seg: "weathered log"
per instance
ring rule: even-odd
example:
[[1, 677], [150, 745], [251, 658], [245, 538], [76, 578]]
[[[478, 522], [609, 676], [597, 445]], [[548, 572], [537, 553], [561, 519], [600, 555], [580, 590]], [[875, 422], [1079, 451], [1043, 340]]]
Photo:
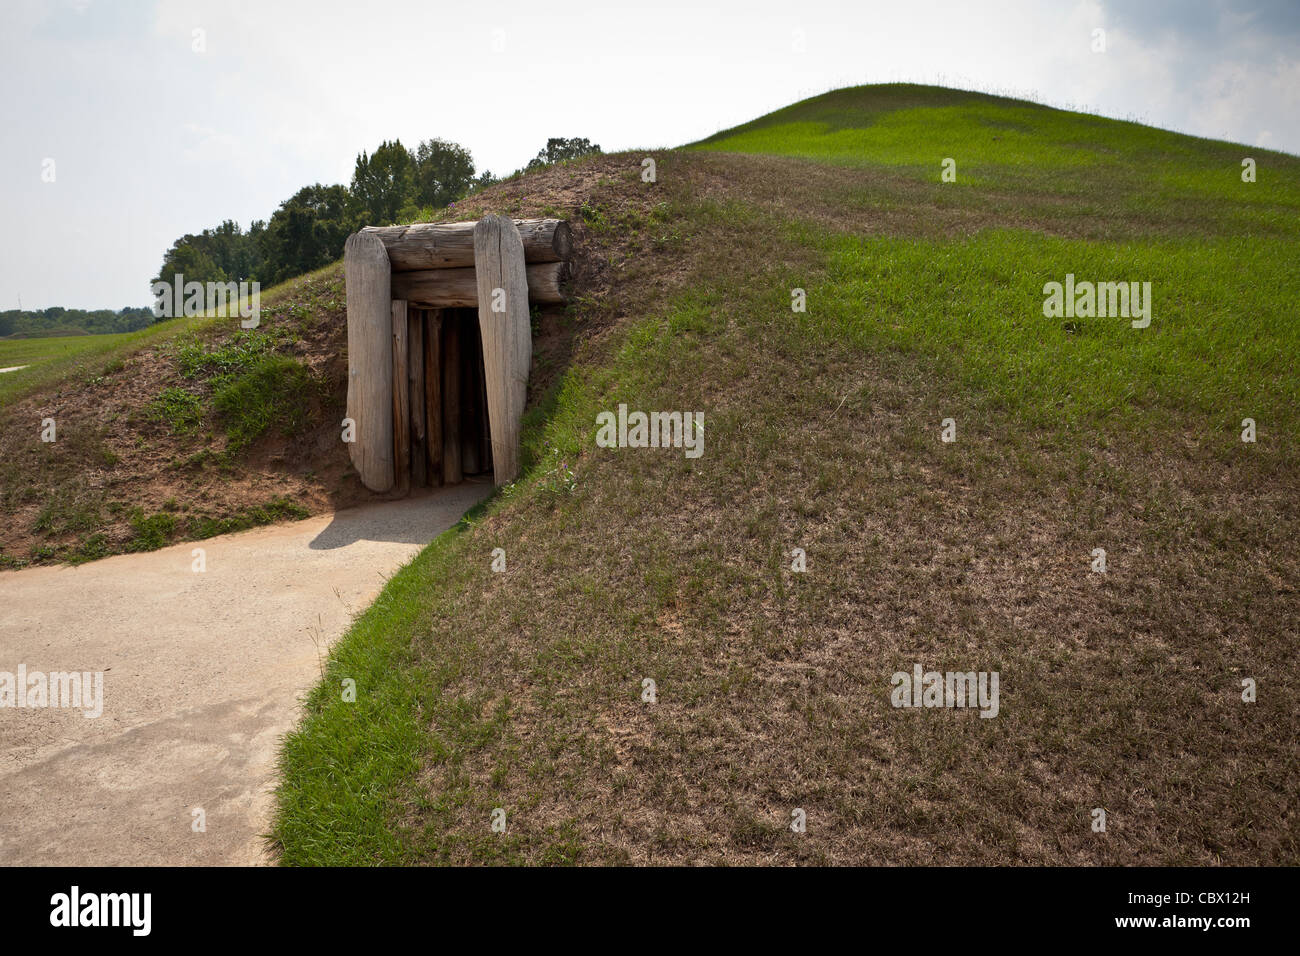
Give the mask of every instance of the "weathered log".
[[519, 473], [519, 435], [531, 362], [532, 341], [528, 301], [529, 288], [526, 274], [523, 244], [518, 230], [509, 218], [488, 215], [475, 226], [474, 237], [479, 325], [482, 343], [492, 439], [494, 482], [499, 485], [515, 480]]
[[486, 409], [479, 409], [479, 379], [482, 375], [482, 352], [478, 334], [472, 324], [467, 323], [462, 329], [461, 425], [462, 457], [462, 468], [465, 475], [479, 474], [483, 469], [480, 460], [478, 438], [480, 418], [486, 416]]
[[[421, 223], [403, 226], [365, 227], [364, 232], [378, 236], [385, 245], [394, 272], [470, 267], [475, 265], [473, 233], [475, 222]], [[554, 219], [525, 219], [514, 221], [524, 246], [525, 261], [531, 263], [554, 262], [568, 259], [572, 252], [571, 229], [566, 221]]]
[[408, 310], [406, 301], [398, 299], [392, 301], [392, 375], [393, 391], [392, 396], [394, 428], [393, 434], [394, 452], [394, 488], [400, 494], [410, 493], [411, 460], [408, 363], [409, 359], [408, 342]]
[[410, 309], [408, 315], [408, 402], [410, 421], [410, 473], [413, 487], [420, 488], [427, 484], [426, 440], [423, 330], [424, 326], [424, 310]]
[[443, 448], [441, 394], [441, 357], [442, 313], [438, 310], [425, 310], [424, 349], [425, 390], [424, 395], [425, 407], [427, 472], [430, 486], [439, 486], [443, 484], [442, 463]]
[[442, 366], [442, 405], [441, 409], [443, 446], [442, 461], [442, 476], [445, 484], [456, 484], [463, 480], [460, 428], [461, 415], [460, 402], [461, 388], [460, 383], [462, 358], [460, 346], [461, 318], [453, 313], [444, 314], [442, 326], [443, 335], [441, 352]]
[[345, 280], [348, 321], [348, 365], [347, 416], [354, 423], [353, 440], [349, 446], [350, 459], [364, 486], [375, 492], [389, 492], [394, 482], [391, 345], [391, 266], [382, 241], [376, 236], [362, 232], [350, 236], [345, 245]]
[[478, 421], [477, 438], [479, 446], [479, 458], [483, 472], [494, 470], [491, 448], [490, 415], [487, 396], [485, 369], [480, 355], [479, 373], [477, 379], [479, 388], [478, 405], [481, 410]]
[[[423, 307], [434, 308], [476, 308], [478, 304], [476, 270], [472, 268], [459, 269], [432, 269], [415, 272], [393, 273], [392, 278], [392, 295]], [[538, 304], [555, 304], [565, 302], [560, 285], [568, 276], [568, 264], [563, 262], [528, 265], [526, 269], [528, 299]]]

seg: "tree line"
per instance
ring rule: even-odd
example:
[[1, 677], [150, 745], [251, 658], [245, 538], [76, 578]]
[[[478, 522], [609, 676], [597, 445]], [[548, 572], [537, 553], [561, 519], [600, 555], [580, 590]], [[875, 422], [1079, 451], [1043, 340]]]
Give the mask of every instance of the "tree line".
[[[437, 211], [497, 181], [489, 170], [477, 171], [470, 151], [461, 146], [435, 137], [410, 150], [398, 140], [385, 141], [371, 153], [363, 152], [357, 157], [350, 185], [308, 185], [283, 202], [267, 221], [254, 220], [246, 231], [230, 219], [218, 226], [178, 238], [166, 254], [155, 281], [171, 283], [178, 272], [188, 281], [211, 282], [256, 281], [267, 287], [335, 262], [341, 255], [345, 238], [363, 225], [382, 225], [434, 219]], [[599, 152], [601, 148], [584, 138], [551, 138], [521, 172]]]
[[127, 308], [115, 311], [109, 309], [89, 310], [52, 307], [41, 310], [9, 310], [0, 312], [0, 336], [37, 337], [64, 334], [104, 334], [134, 331], [146, 327], [156, 319], [149, 307]]
[[[489, 170], [477, 171], [471, 153], [461, 145], [434, 138], [408, 150], [399, 140], [383, 142], [373, 153], [362, 152], [357, 158], [350, 186], [310, 184], [279, 205], [269, 220], [254, 220], [246, 231], [234, 220], [177, 239], [165, 255], [159, 274], [150, 282], [171, 282], [179, 272], [188, 283], [256, 281], [267, 287], [335, 262], [340, 256], [346, 236], [362, 226], [430, 220], [450, 204], [499, 180]], [[86, 310], [53, 307], [42, 310], [11, 310], [0, 312], [0, 335], [101, 334], [135, 331], [157, 320], [150, 307]], [[507, 178], [551, 164], [602, 152], [586, 138], [551, 138], [528, 164]]]

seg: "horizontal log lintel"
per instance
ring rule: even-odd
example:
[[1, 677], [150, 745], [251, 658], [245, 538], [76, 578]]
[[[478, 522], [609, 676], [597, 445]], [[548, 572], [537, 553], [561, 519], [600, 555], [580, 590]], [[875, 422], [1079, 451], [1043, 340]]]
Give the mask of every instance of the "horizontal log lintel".
[[[432, 269], [410, 272], [394, 272], [392, 276], [392, 294], [394, 298], [408, 300], [412, 305], [424, 308], [478, 307], [476, 270], [471, 267], [456, 269]], [[556, 304], [565, 301], [559, 284], [567, 278], [568, 268], [565, 262], [529, 264], [526, 268], [529, 301], [540, 304]]]
[[[419, 223], [403, 226], [365, 227], [362, 232], [378, 236], [386, 248], [394, 273], [425, 270], [472, 267], [474, 263], [473, 231], [475, 222]], [[554, 262], [568, 260], [572, 251], [571, 229], [566, 221], [555, 219], [523, 219], [514, 221], [523, 242], [526, 263]]]

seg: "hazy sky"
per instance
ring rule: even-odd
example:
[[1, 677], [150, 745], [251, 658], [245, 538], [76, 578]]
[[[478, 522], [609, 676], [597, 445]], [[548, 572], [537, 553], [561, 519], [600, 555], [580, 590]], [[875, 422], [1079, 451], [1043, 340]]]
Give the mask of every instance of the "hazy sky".
[[[830, 88], [870, 82], [917, 81], [1002, 92], [1187, 132], [1300, 153], [1300, 3], [1295, 0], [1013, 0], [1009, 2], [824, 0], [715, 0], [416, 2], [304, 0], [158, 0], [0, 0], [0, 184], [0, 309], [58, 306], [93, 308], [151, 304], [148, 285], [173, 239], [232, 218], [246, 227], [308, 183], [349, 182], [356, 153], [398, 136], [408, 147], [435, 135], [468, 146], [480, 167], [502, 174], [519, 167], [552, 136], [586, 136], [607, 150], [679, 145]], [[1106, 30], [1106, 53], [1090, 50], [1095, 28]], [[41, 178], [53, 159], [54, 182]]]

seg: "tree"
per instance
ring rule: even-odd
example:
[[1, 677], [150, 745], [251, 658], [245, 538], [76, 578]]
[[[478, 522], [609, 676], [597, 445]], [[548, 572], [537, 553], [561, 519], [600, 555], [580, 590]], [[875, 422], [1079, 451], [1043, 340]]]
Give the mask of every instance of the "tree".
[[159, 274], [153, 281], [172, 282], [175, 275], [181, 274], [184, 281], [212, 282], [245, 281], [251, 279], [259, 268], [261, 257], [258, 241], [263, 225], [254, 221], [248, 233], [244, 233], [236, 222], [227, 220], [214, 229], [208, 229], [199, 234], [187, 234], [176, 241], [166, 254]]
[[331, 263], [341, 255], [344, 243], [353, 226], [353, 220], [349, 212], [349, 193], [342, 185], [325, 186], [318, 183], [304, 188], [280, 205], [261, 235], [262, 264], [258, 275], [259, 281], [269, 285], [281, 282]]
[[417, 207], [441, 208], [463, 197], [474, 184], [475, 167], [470, 151], [459, 145], [436, 138], [419, 143], [414, 158], [414, 194], [412, 200]]
[[205, 249], [222, 271], [233, 281], [247, 281], [257, 273], [260, 265], [261, 255], [259, 244], [260, 234], [265, 224], [257, 220], [252, 223], [248, 232], [244, 233], [236, 222], [227, 219], [217, 229], [205, 230], [202, 235], [206, 240]]
[[586, 138], [549, 138], [546, 145], [527, 166], [526, 170], [534, 170], [554, 163], [600, 153], [601, 149], [599, 145], [593, 144]]
[[354, 216], [370, 225], [388, 225], [396, 222], [400, 212], [415, 196], [415, 159], [399, 140], [383, 142], [371, 156], [363, 152], [357, 157], [351, 188]]
[[[281, 204], [268, 222], [254, 221], [246, 232], [229, 219], [218, 227], [178, 238], [166, 255], [157, 280], [170, 283], [178, 272], [187, 281], [222, 282], [255, 280], [267, 285], [281, 282], [336, 261], [348, 234], [361, 226], [410, 222], [496, 181], [488, 170], [476, 176], [471, 152], [457, 144], [436, 138], [421, 142], [413, 154], [397, 140], [383, 142], [372, 154], [358, 154], [350, 187], [316, 184], [306, 187]], [[547, 146], [565, 157], [599, 149], [584, 140], [551, 140]]]
[[202, 235], [187, 234], [176, 241], [166, 254], [158, 276], [152, 281], [171, 284], [178, 273], [184, 282], [226, 282], [231, 280], [206, 248], [209, 244]]

